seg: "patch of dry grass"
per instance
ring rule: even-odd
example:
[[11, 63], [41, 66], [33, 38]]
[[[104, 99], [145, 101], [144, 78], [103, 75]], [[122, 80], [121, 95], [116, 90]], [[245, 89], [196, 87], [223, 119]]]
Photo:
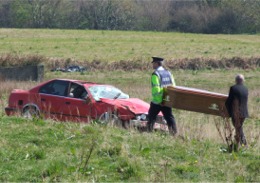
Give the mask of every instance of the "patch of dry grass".
[[44, 56], [34, 55], [30, 55], [24, 56], [26, 55], [9, 54], [4, 54], [0, 56], [0, 66], [3, 67], [21, 66], [30, 65], [37, 65], [46, 61], [46, 58], [42, 57]]
[[[30, 65], [36, 65], [41, 63], [45, 65], [46, 69], [49, 70], [56, 68], [65, 68], [72, 65], [77, 65], [85, 67], [89, 71], [109, 71], [122, 70], [124, 71], [151, 70], [151, 63], [146, 61], [137, 59], [129, 60], [121, 60], [117, 62], [109, 62], [96, 60], [90, 61], [86, 61], [78, 60], [67, 58], [68, 59], [58, 58], [50, 58], [37, 55], [23, 55], [8, 54], [0, 56], [0, 66], [3, 67], [19, 66]], [[205, 58], [179, 59], [165, 60], [164, 65], [168, 68], [173, 70], [177, 70], [181, 69], [186, 70], [191, 70], [214, 69], [232, 69], [236, 68], [245, 69], [255, 69], [260, 67], [260, 57], [240, 58], [242, 57], [235, 57], [231, 58], [225, 58], [217, 59]]]

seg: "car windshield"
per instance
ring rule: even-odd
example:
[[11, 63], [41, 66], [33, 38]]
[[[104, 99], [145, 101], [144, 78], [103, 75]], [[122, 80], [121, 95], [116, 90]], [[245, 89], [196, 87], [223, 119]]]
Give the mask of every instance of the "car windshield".
[[104, 85], [99, 85], [97, 86], [93, 86], [89, 87], [89, 89], [93, 97], [97, 102], [98, 100], [99, 102], [100, 98], [115, 99], [128, 99], [129, 97], [129, 95], [124, 93], [120, 90], [119, 89], [112, 86]]

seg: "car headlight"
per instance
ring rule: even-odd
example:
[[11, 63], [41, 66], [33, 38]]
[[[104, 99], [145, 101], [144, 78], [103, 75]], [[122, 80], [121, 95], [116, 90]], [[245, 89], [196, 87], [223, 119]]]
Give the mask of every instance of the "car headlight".
[[147, 121], [148, 119], [147, 114], [140, 114], [142, 115], [137, 115], [136, 118], [136, 120], [143, 121]]
[[147, 120], [147, 115], [145, 114], [141, 114], [140, 118], [142, 118], [140, 119], [144, 121]]

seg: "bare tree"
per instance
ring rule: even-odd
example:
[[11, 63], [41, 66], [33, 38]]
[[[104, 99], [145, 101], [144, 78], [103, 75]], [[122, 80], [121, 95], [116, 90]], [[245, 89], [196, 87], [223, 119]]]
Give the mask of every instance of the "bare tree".
[[122, 29], [130, 29], [134, 18], [133, 7], [131, 1], [123, 0], [93, 0], [83, 1], [81, 0], [79, 1], [81, 5], [79, 9], [80, 14], [81, 18], [81, 24], [80, 28], [101, 29], [109, 30]]
[[145, 0], [136, 0], [136, 3], [139, 8], [138, 7], [137, 15], [138, 19], [136, 20], [138, 25], [138, 28], [142, 30], [153, 30], [162, 31], [167, 29], [169, 23], [170, 17], [170, 1], [165, 0], [161, 1]]
[[11, 21], [10, 13], [11, 9], [11, 2], [9, 1], [0, 1], [0, 26], [3, 27], [10, 27]]
[[28, 0], [28, 4], [29, 3], [31, 8], [32, 22], [32, 27], [41, 28], [51, 28], [55, 27], [55, 22], [58, 12], [57, 14], [57, 9], [58, 9], [61, 2], [61, 0]]
[[185, 32], [208, 33], [256, 33], [260, 31], [260, 12], [259, 14], [260, 5], [259, 1], [231, 0], [204, 0], [194, 1], [190, 0], [186, 1], [160, 0], [0, 0], [0, 27], [33, 28], [63, 28], [86, 29], [117, 30], [136, 30], [167, 31], [172, 30]]

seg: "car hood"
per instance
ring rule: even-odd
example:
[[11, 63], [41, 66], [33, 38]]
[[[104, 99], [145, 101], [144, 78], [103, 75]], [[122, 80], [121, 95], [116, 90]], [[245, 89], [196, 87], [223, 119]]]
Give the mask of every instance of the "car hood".
[[101, 101], [108, 104], [113, 105], [118, 108], [122, 107], [131, 111], [131, 112], [135, 114], [139, 114], [146, 113], [147, 115], [150, 105], [142, 100], [137, 98], [121, 99], [109, 99], [101, 98]]

